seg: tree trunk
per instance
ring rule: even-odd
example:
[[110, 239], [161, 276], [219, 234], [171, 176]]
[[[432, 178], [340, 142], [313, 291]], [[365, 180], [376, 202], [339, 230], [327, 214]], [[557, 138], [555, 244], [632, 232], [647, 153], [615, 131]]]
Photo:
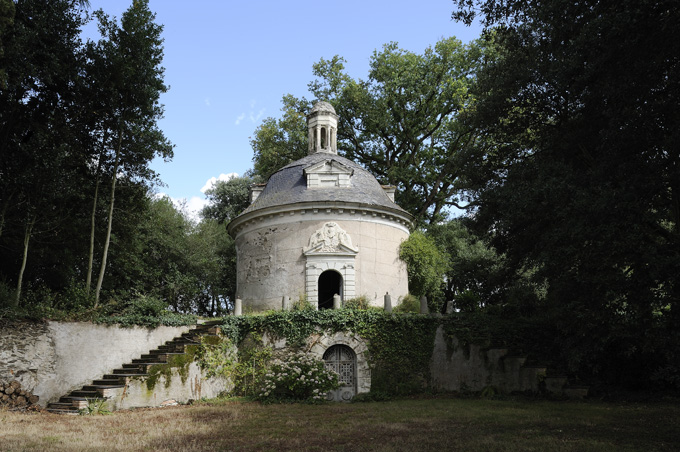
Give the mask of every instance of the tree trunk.
[[25, 230], [24, 243], [23, 256], [18, 278], [16, 293], [14, 304], [15, 307], [18, 307], [20, 302], [22, 288], [23, 278], [26, 266], [30, 239], [31, 237], [33, 228], [35, 224], [35, 217], [34, 217], [28, 221]]
[[112, 178], [110, 201], [109, 209], [107, 230], [101, 264], [95, 294], [95, 301], [94, 308], [98, 307], [100, 292], [103, 281], [106, 265], [112, 227], [112, 223], [114, 210], [115, 190], [116, 186], [118, 169], [120, 160], [120, 156], [122, 145], [122, 130], [119, 130], [118, 143], [115, 156], [115, 160]]
[[101, 156], [98, 164], [95, 188], [92, 212], [91, 215], [91, 224], [90, 243], [88, 261], [88, 267], [86, 281], [86, 291], [89, 296], [90, 292], [91, 282], [92, 276], [93, 264], [93, 260], [95, 240], [95, 226], [96, 210], [98, 199], [98, 190], [100, 182], [100, 175], [99, 173], [101, 165]]

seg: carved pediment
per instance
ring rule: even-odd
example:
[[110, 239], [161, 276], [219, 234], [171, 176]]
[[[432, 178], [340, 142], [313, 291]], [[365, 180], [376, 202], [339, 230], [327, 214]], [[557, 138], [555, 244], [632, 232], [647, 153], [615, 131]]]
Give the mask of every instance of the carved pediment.
[[308, 188], [327, 187], [348, 187], [351, 185], [350, 181], [354, 171], [353, 169], [333, 159], [327, 159], [303, 169], [306, 177]]
[[315, 254], [330, 254], [353, 255], [357, 254], [359, 250], [353, 246], [349, 235], [334, 222], [327, 222], [310, 237], [309, 246], [303, 249], [303, 253], [307, 256]]

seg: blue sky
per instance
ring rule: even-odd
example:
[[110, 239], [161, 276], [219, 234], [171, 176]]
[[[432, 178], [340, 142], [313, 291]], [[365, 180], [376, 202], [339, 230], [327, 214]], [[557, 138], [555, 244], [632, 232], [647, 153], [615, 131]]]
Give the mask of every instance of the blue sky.
[[[312, 65], [322, 57], [328, 59], [337, 54], [346, 58], [348, 73], [355, 78], [367, 78], [370, 55], [390, 41], [398, 42], [401, 48], [419, 53], [442, 38], [454, 36], [466, 42], [479, 36], [480, 28], [469, 28], [450, 19], [454, 3], [450, 0], [373, 0], [333, 2], [280, 1], [150, 0], [150, 9], [156, 13], [156, 22], [163, 25], [165, 81], [171, 88], [160, 100], [165, 106], [165, 118], [160, 121], [160, 127], [175, 146], [172, 162], [155, 161], [151, 164], [166, 185], [157, 189], [177, 201], [185, 198], [189, 211], [199, 209], [205, 201], [202, 191], [215, 179], [234, 173], [241, 175], [252, 166], [252, 151], [249, 140], [256, 128], [265, 117], [280, 117], [281, 97], [287, 93], [310, 98], [306, 85], [312, 80]], [[91, 10], [101, 9], [119, 18], [132, 1], [114, 0], [90, 0]]]

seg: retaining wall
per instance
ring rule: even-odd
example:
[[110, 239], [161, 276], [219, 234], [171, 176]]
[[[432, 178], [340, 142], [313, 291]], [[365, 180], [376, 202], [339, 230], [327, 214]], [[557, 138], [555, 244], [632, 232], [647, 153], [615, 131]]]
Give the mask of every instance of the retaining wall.
[[99, 325], [86, 322], [60, 322], [50, 321], [37, 323], [20, 321], [0, 324], [0, 380], [8, 381], [15, 380], [21, 381], [22, 387], [40, 397], [39, 404], [44, 406], [71, 391], [79, 388], [149, 351], [189, 330], [189, 327], [160, 327], [151, 329], [138, 327], [124, 328], [117, 326]]

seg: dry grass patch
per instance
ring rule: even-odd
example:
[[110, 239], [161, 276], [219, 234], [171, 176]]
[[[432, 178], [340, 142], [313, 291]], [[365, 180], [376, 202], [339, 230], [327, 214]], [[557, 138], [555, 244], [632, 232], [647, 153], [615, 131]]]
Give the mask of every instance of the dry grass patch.
[[446, 399], [420, 399], [379, 403], [312, 405], [262, 405], [257, 403], [227, 402], [186, 407], [121, 411], [108, 416], [68, 417], [44, 413], [36, 414], [0, 412], [0, 451], [332, 451], [438, 451], [455, 450], [478, 451], [680, 451], [680, 438], [677, 426], [680, 421], [680, 409], [676, 404], [628, 405], [517, 400], [509, 401]]

